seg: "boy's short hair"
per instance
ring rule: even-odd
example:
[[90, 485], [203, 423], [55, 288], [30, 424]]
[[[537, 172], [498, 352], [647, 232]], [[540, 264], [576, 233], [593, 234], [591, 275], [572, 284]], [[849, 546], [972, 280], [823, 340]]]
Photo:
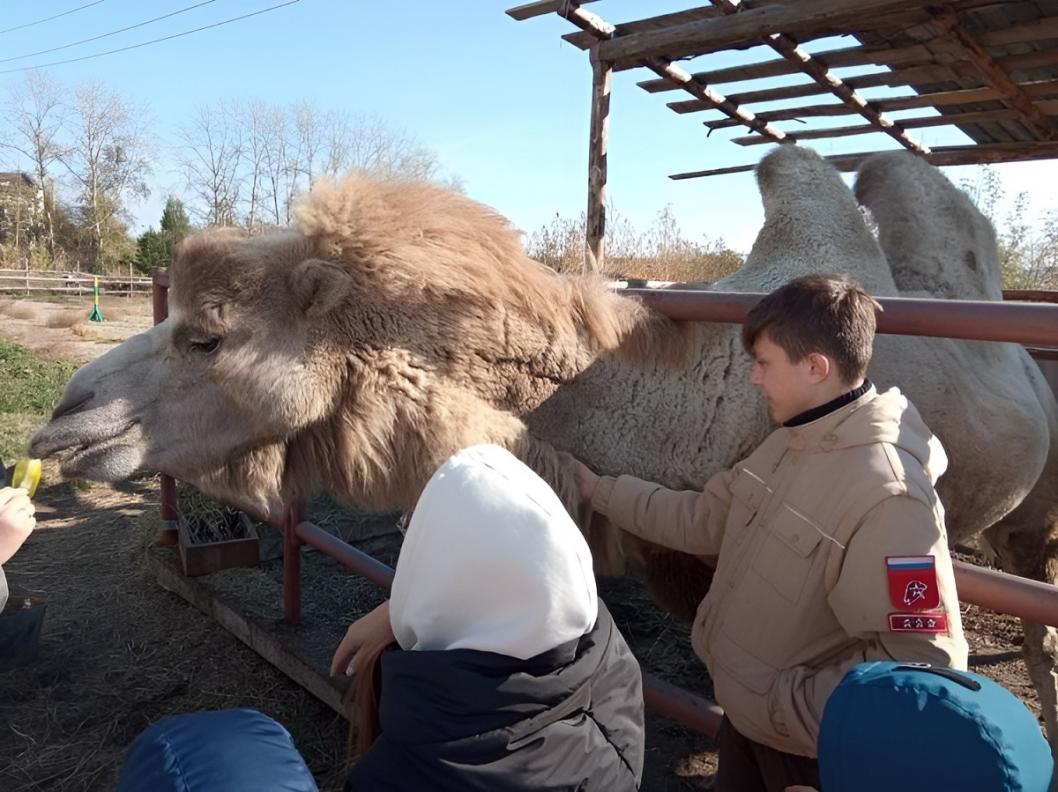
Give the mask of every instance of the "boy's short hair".
[[820, 353], [833, 360], [843, 381], [851, 383], [864, 376], [871, 358], [876, 325], [876, 313], [883, 309], [859, 284], [844, 275], [814, 274], [797, 278], [769, 294], [751, 309], [742, 326], [742, 343], [750, 355], [758, 338], [766, 332], [769, 340], [783, 349], [792, 362], [799, 362], [812, 353]]

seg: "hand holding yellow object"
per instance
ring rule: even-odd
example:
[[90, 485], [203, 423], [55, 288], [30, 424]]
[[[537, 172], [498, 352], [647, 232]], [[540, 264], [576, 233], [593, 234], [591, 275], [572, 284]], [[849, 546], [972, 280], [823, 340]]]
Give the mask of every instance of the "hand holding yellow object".
[[24, 489], [30, 498], [34, 496], [41, 477], [42, 464], [40, 459], [22, 458], [17, 461], [13, 471], [11, 485], [12, 487]]

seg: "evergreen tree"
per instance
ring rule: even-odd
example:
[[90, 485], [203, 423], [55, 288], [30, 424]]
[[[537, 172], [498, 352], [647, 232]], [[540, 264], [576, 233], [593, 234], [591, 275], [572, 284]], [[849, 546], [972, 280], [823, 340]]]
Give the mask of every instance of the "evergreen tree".
[[160, 222], [160, 231], [149, 227], [137, 240], [137, 250], [133, 263], [136, 268], [144, 273], [150, 273], [151, 269], [166, 267], [171, 263], [172, 251], [176, 244], [192, 231], [189, 219], [180, 199], [170, 196], [167, 200]]
[[191, 231], [191, 225], [183, 203], [173, 196], [169, 196], [162, 214], [160, 225], [161, 232], [165, 235], [171, 247], [183, 239]]

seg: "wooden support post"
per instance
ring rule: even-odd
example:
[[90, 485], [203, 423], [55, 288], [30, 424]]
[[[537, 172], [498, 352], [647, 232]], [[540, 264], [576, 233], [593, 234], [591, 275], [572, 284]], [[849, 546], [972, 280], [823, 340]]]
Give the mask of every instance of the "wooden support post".
[[593, 79], [588, 167], [588, 193], [586, 223], [586, 247], [584, 265], [584, 272], [597, 273], [603, 270], [606, 226], [607, 138], [612, 75], [611, 64], [597, 59], [597, 48], [590, 50]]

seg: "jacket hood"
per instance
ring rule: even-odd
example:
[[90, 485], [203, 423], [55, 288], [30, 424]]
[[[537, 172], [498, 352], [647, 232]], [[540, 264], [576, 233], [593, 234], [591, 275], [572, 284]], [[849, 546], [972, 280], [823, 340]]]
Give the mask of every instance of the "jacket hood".
[[527, 660], [585, 635], [594, 626], [599, 604], [590, 551], [584, 537], [548, 484], [502, 447], [481, 444], [456, 453], [440, 467], [427, 484], [415, 508], [396, 566], [390, 605], [391, 627], [402, 649], [424, 651], [471, 649]]

